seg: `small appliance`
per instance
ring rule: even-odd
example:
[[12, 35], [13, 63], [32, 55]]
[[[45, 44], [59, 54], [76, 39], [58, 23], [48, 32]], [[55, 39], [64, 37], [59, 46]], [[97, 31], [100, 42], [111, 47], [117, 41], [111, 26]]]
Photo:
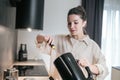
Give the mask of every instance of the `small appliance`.
[[58, 57], [54, 62], [55, 65], [57, 69], [63, 80], [94, 80], [93, 77], [92, 73], [87, 65], [87, 67], [85, 67], [85, 68], [88, 73], [88, 78], [85, 77], [81, 69], [78, 65], [77, 62], [73, 56], [72, 53], [64, 53], [64, 54]]

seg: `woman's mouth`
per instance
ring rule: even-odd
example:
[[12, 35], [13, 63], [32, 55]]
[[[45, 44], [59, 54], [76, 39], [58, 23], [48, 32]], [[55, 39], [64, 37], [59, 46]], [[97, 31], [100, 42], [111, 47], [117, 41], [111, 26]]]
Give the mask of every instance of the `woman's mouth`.
[[77, 30], [70, 30], [71, 33], [73, 33]]

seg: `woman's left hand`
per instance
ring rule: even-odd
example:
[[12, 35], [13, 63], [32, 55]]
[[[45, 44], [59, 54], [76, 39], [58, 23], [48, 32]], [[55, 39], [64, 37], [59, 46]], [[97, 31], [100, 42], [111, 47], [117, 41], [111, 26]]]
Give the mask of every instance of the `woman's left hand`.
[[87, 59], [83, 58], [83, 59], [78, 60], [78, 64], [83, 67], [90, 66], [90, 64]]
[[88, 60], [84, 58], [83, 59], [77, 60], [77, 62], [80, 67], [84, 67], [88, 66], [92, 72], [93, 73], [97, 75], [98, 73], [99, 75], [99, 72], [97, 66], [95, 65], [90, 64]]

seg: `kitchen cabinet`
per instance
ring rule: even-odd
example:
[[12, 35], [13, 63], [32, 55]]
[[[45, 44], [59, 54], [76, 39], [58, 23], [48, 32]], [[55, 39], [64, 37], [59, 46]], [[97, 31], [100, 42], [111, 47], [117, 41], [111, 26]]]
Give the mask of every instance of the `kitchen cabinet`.
[[112, 75], [111, 73], [112, 79], [110, 80], [120, 80], [120, 66], [114, 66], [116, 67], [112, 67]]
[[13, 64], [13, 68], [14, 66], [17, 70], [18, 68], [19, 75], [18, 80], [48, 80], [49, 76], [47, 71], [46, 66], [43, 60], [26, 60], [28, 61], [24, 61], [20, 62], [18, 61]]

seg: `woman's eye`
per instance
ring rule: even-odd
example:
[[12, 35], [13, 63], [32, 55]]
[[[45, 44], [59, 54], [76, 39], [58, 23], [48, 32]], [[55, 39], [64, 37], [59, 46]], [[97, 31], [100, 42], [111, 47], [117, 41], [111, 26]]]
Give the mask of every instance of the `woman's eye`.
[[68, 23], [68, 25], [71, 25], [71, 23]]
[[74, 22], [74, 24], [78, 24], [78, 22]]

